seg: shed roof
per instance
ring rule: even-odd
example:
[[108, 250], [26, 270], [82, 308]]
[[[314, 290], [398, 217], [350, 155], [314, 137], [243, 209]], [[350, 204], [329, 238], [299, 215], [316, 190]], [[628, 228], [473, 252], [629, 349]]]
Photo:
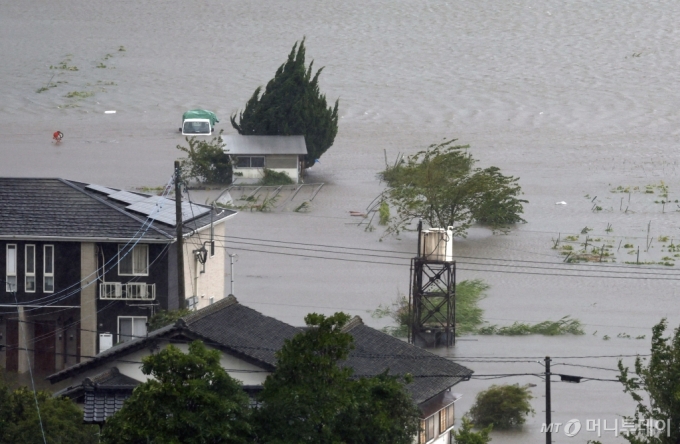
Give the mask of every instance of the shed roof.
[[231, 155], [307, 155], [307, 150], [304, 136], [254, 136], [232, 135], [221, 136], [225, 143], [224, 152]]

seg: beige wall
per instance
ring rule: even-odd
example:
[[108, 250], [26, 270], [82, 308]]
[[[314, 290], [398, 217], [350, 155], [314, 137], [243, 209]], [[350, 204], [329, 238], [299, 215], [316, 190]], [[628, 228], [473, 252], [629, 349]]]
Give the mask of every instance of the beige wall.
[[[210, 298], [214, 298], [214, 302], [221, 300], [225, 294], [225, 260], [226, 254], [225, 249], [221, 247], [226, 230], [226, 221], [214, 225], [215, 244], [215, 255], [210, 257], [210, 228], [206, 229], [189, 237], [184, 239], [184, 268], [185, 294], [188, 301], [191, 296], [198, 296], [198, 304], [196, 308], [200, 309], [210, 305]], [[205, 248], [209, 251], [205, 265], [205, 272], [201, 273], [203, 266], [196, 258], [194, 251], [200, 249], [205, 241]]]
[[97, 261], [95, 244], [82, 242], [81, 245], [81, 262], [80, 323], [81, 332], [80, 333], [81, 361], [85, 361], [89, 360], [88, 356], [92, 356], [96, 355], [97, 349], [96, 343], [97, 339], [97, 333], [96, 289], [97, 287], [96, 282], [91, 285], [89, 284], [97, 280]]
[[[121, 357], [124, 362], [118, 361], [108, 362], [91, 370], [80, 374], [74, 377], [69, 380], [69, 385], [79, 384], [87, 377], [91, 377], [101, 373], [113, 367], [117, 367], [120, 373], [141, 382], [144, 382], [151, 378], [147, 375], [143, 374], [141, 370], [141, 362], [144, 357], [149, 355], [149, 349], [146, 348]], [[222, 353], [220, 361], [221, 366], [226, 369], [230, 376], [246, 385], [258, 385], [263, 384], [269, 372], [261, 372], [261, 368], [233, 356]], [[188, 353], [188, 344], [173, 344], [185, 353]], [[165, 348], [170, 342], [166, 340], [159, 342], [159, 351]]]

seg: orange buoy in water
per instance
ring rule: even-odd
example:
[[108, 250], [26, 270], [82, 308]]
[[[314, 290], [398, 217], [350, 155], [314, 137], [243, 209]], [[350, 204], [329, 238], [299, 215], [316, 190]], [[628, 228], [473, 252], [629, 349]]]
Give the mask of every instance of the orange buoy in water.
[[63, 137], [63, 133], [61, 131], [57, 131], [53, 133], [53, 140], [57, 142], [59, 142], [61, 141]]

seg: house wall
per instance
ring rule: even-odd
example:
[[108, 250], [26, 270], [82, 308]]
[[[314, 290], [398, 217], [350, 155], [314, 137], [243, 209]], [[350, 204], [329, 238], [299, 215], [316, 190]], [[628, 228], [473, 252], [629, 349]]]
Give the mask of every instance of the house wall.
[[[33, 370], [39, 373], [60, 370], [67, 362], [69, 366], [77, 362], [79, 355], [77, 344], [79, 336], [78, 328], [80, 317], [79, 308], [66, 307], [80, 307], [81, 282], [81, 248], [78, 242], [69, 242], [7, 241], [3, 240], [0, 244], [0, 288], [0, 304], [11, 305], [18, 303], [25, 306], [18, 309], [16, 313], [9, 313], [11, 307], [1, 308], [7, 313], [0, 316], [0, 344], [8, 347], [0, 347], [0, 365], [11, 371], [28, 372], [28, 358], [33, 366]], [[17, 282], [16, 301], [14, 294], [6, 291], [5, 283], [7, 268], [7, 244], [17, 245]], [[53, 245], [54, 261], [53, 265], [54, 285], [54, 292], [44, 292], [44, 245]], [[26, 245], [35, 245], [35, 292], [26, 292]], [[69, 337], [73, 335], [73, 341], [65, 344], [64, 329], [70, 329]], [[39, 309], [37, 305], [50, 305]], [[36, 328], [39, 333], [36, 338]]]
[[[299, 183], [299, 157], [296, 155], [265, 155], [265, 168], [270, 169], [276, 172], [285, 172], [295, 183]], [[235, 161], [233, 165], [234, 179], [235, 182], [255, 182], [261, 180], [264, 175], [264, 168], [237, 168]]]
[[[224, 248], [219, 246], [222, 242], [220, 241], [226, 233], [226, 222], [222, 222], [214, 225], [215, 252], [214, 256], [210, 256], [210, 228], [184, 239], [184, 268], [185, 294], [188, 302], [190, 297], [197, 297], [196, 309], [201, 309], [211, 304], [211, 297], [215, 303], [225, 297], [225, 262], [226, 252]], [[200, 249], [204, 245], [208, 252], [205, 267], [198, 261], [195, 251]]]
[[97, 261], [98, 267], [105, 267], [106, 273], [100, 276], [100, 281], [125, 283], [134, 282], [155, 284], [156, 300], [132, 301], [101, 299], [99, 284], [96, 285], [98, 319], [96, 327], [97, 334], [96, 341], [97, 352], [99, 352], [99, 333], [112, 333], [114, 345], [119, 341], [118, 334], [118, 321], [121, 316], [144, 317], [148, 319], [155, 313], [161, 310], [176, 309], [169, 301], [170, 297], [169, 284], [171, 280], [169, 276], [169, 251], [174, 248], [174, 244], [147, 244], [149, 249], [149, 267], [147, 276], [123, 276], [118, 273], [118, 243], [97, 243]]
[[[85, 378], [94, 376], [103, 372], [113, 367], [117, 367], [120, 373], [141, 382], [144, 382], [150, 379], [149, 375], [145, 375], [141, 370], [141, 363], [143, 358], [151, 354], [151, 350], [147, 348], [122, 356], [118, 361], [106, 362], [94, 368], [79, 374], [77, 376], [70, 378], [68, 385], [73, 385], [80, 384]], [[235, 379], [239, 380], [245, 385], [258, 385], [264, 383], [265, 377], [271, 373], [262, 371], [263, 369], [238, 358], [221, 352], [220, 365]], [[158, 348], [154, 349], [154, 353], [163, 349], [172, 342], [168, 340], [164, 340], [158, 342]], [[188, 343], [172, 343], [185, 353], [188, 353]], [[206, 346], [211, 349], [213, 347]]]

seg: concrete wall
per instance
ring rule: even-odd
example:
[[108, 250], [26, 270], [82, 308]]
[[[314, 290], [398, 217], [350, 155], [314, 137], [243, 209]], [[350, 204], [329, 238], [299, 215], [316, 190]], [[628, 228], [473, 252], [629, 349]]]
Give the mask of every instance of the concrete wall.
[[[240, 169], [235, 167], [233, 169], [234, 173], [241, 173], [241, 175], [234, 174], [233, 179], [235, 183], [252, 183], [260, 181], [264, 175], [264, 169], [260, 168], [244, 168]], [[295, 183], [299, 182], [298, 170], [289, 168], [272, 168], [270, 169], [276, 172], [285, 172]]]
[[[211, 297], [215, 303], [225, 296], [225, 262], [226, 252], [224, 248], [220, 246], [226, 229], [226, 220], [214, 225], [215, 252], [214, 256], [210, 256], [210, 228], [184, 239], [184, 270], [185, 292], [187, 300], [193, 296], [197, 296], [198, 302], [196, 309], [200, 309], [210, 305]], [[198, 260], [194, 251], [200, 249], [204, 244], [208, 252], [205, 268]]]

